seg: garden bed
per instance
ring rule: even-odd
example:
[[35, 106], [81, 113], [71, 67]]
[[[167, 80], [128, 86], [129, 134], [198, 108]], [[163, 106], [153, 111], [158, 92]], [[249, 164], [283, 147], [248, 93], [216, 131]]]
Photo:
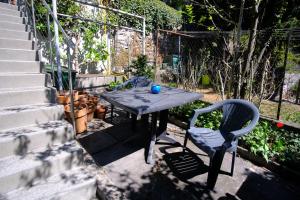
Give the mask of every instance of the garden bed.
[[[278, 128], [275, 121], [263, 118], [261, 118], [256, 128], [251, 133], [246, 136], [242, 137], [239, 143], [238, 153], [244, 158], [264, 167], [288, 177], [300, 177], [300, 173], [296, 171], [300, 168], [300, 141], [299, 134], [300, 130], [289, 125]], [[194, 109], [209, 106], [207, 102], [197, 101], [194, 103], [190, 104], [173, 109], [170, 112], [170, 122], [184, 129], [187, 129], [187, 121]], [[222, 115], [220, 111], [216, 111], [199, 117], [197, 121], [196, 126], [204, 127], [214, 129], [220, 126], [219, 125]]]

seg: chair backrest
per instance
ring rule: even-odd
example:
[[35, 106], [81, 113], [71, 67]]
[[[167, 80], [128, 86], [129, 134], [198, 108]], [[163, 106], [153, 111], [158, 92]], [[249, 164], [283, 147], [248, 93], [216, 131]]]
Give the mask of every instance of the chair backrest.
[[151, 85], [152, 82], [153, 81], [144, 76], [134, 76], [123, 83], [117, 86], [114, 90], [119, 90], [129, 85], [129, 84], [133, 85], [131, 86], [135, 88], [138, 87], [146, 87]]
[[248, 101], [239, 99], [229, 99], [231, 100], [226, 100], [222, 102], [223, 106], [222, 107], [223, 112], [223, 116], [219, 130], [224, 133], [229, 133], [230, 131], [234, 131], [239, 130], [245, 126], [248, 121], [251, 121], [258, 118], [259, 116], [259, 112], [255, 105], [252, 103]]
[[146, 77], [142, 76], [138, 76], [134, 77], [128, 80], [131, 80], [131, 82], [133, 85], [133, 87], [145, 87], [149, 86], [152, 82], [151, 80]]

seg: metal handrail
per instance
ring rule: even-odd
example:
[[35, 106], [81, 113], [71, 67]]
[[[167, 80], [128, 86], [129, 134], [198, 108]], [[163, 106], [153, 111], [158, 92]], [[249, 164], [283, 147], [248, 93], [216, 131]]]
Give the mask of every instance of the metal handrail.
[[[70, 49], [75, 47], [75, 45], [65, 31], [54, 14], [50, 7], [45, 0], [41, 0], [43, 5], [47, 10], [47, 26], [48, 36], [49, 48], [51, 52], [50, 55], [50, 62], [53, 76], [53, 80], [55, 84], [55, 77], [53, 65], [52, 48], [51, 32], [50, 27], [50, 21], [49, 16], [50, 14], [53, 19], [54, 23], [56, 23], [56, 24], [62, 33], [65, 43], [66, 41], [67, 47], [68, 67], [69, 87], [69, 93], [71, 101], [70, 103], [71, 111], [71, 117], [74, 133], [76, 133], [75, 126], [76, 126], [75, 122], [74, 109], [74, 98], [73, 94], [72, 71], [72, 67]], [[33, 30], [34, 38], [35, 42], [37, 41], [36, 20], [35, 15], [34, 0], [31, 0], [31, 4], [29, 4], [28, 0], [24, 0], [25, 5], [24, 6], [28, 9], [26, 10], [28, 19], [30, 14], [31, 15]], [[31, 14], [28, 10], [29, 5], [31, 6]]]
[[42, 0], [43, 5], [44, 5], [48, 12], [52, 17], [55, 22], [58, 26], [62, 33], [68, 45], [73, 48], [75, 47], [75, 45], [70, 38], [61, 25], [58, 20], [54, 15], [51, 9], [45, 0]]

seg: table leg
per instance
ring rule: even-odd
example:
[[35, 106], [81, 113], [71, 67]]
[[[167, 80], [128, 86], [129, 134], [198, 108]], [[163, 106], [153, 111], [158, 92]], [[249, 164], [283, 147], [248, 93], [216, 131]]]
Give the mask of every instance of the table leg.
[[157, 134], [158, 138], [156, 139], [164, 140], [173, 144], [179, 143], [175, 140], [175, 138], [168, 134], [167, 133], [168, 114], [168, 110], [164, 110], [160, 112], [160, 118], [158, 132]]
[[111, 122], [113, 122], [113, 116], [114, 106], [115, 105], [111, 104]]
[[152, 113], [151, 120], [151, 137], [149, 145], [148, 150], [146, 154], [147, 157], [146, 162], [148, 164], [154, 164], [153, 153], [154, 155], [154, 147], [156, 142], [157, 126], [157, 113], [155, 112], [156, 113]]
[[138, 115], [132, 114], [131, 114], [131, 127], [132, 131], [136, 131], [137, 116]]
[[168, 110], [162, 110], [161, 112], [160, 110], [159, 117], [159, 126], [157, 134], [157, 136], [161, 135], [162, 133], [166, 132], [167, 128], [168, 118]]
[[142, 120], [143, 127], [149, 127], [149, 114], [145, 114], [141, 116], [141, 120]]

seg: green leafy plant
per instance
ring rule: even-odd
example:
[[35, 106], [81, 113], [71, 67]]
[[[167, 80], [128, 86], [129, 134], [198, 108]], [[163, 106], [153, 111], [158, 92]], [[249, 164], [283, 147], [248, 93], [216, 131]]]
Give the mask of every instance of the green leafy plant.
[[[120, 9], [125, 11], [143, 16], [145, 16], [146, 20], [146, 32], [153, 32], [156, 28], [169, 29], [173, 29], [178, 27], [182, 24], [181, 12], [169, 6], [162, 1], [158, 0], [124, 0], [119, 2]], [[118, 18], [116, 23], [123, 25], [128, 24], [136, 28], [142, 29], [142, 20], [138, 20], [132, 17], [123, 16]], [[115, 16], [113, 20], [116, 20]]]
[[178, 84], [174, 82], [171, 82], [167, 84], [170, 88], [171, 87], [177, 88], [178, 86]]
[[195, 19], [195, 16], [193, 10], [194, 8], [192, 4], [188, 5], [185, 5], [183, 12], [184, 15], [188, 23], [190, 24], [194, 23]]
[[121, 82], [117, 81], [113, 81], [108, 84], [108, 89], [110, 90], [114, 90], [117, 86], [121, 84]]
[[[195, 102], [171, 109], [170, 113], [183, 120], [187, 122], [190, 117], [191, 119], [193, 112], [193, 110], [206, 107], [210, 105], [210, 104], [200, 101], [195, 101]], [[196, 122], [196, 126], [201, 127], [209, 128], [213, 129], [217, 129], [219, 128], [222, 117], [222, 112], [217, 110], [210, 113], [207, 113], [199, 116]]]
[[139, 55], [137, 59], [133, 61], [129, 68], [131, 72], [132, 72], [134, 76], [144, 76], [148, 78], [153, 78], [154, 74], [153, 76], [152, 66], [148, 65], [147, 60], [147, 56], [143, 55]]
[[259, 123], [251, 133], [243, 137], [242, 139], [245, 144], [246, 147], [250, 149], [250, 151], [256, 155], [262, 155], [263, 157], [266, 161], [273, 160], [281, 161], [281, 162], [285, 161], [285, 153], [287, 149], [287, 146], [288, 142], [285, 137], [288, 133], [288, 132], [282, 129], [277, 128], [276, 126], [268, 121], [261, 120]]

